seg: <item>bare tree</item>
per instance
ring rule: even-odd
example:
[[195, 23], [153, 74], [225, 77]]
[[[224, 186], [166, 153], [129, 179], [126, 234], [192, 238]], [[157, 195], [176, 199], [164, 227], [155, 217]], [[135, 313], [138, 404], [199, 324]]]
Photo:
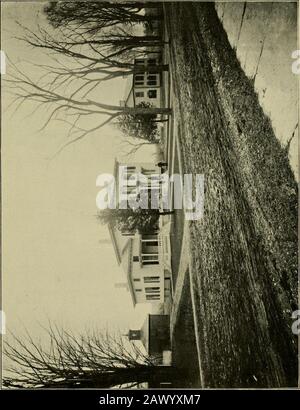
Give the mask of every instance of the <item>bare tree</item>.
[[[72, 138], [65, 143], [59, 152], [67, 146], [85, 137], [89, 134], [101, 128], [119, 116], [124, 114], [155, 115], [163, 114], [170, 115], [172, 111], [168, 108], [123, 107], [116, 105], [107, 104], [90, 97], [89, 95], [93, 88], [87, 91], [84, 89], [86, 85], [90, 85], [94, 86], [95, 82], [92, 78], [83, 84], [75, 84], [76, 89], [69, 87], [56, 91], [59, 85], [54, 81], [45, 83], [43, 78], [35, 81], [14, 65], [15, 73], [7, 76], [6, 84], [8, 89], [14, 94], [14, 99], [12, 103], [18, 104], [18, 107], [29, 99], [36, 103], [36, 109], [45, 106], [48, 108], [48, 116], [42, 128], [43, 129], [48, 125], [51, 120], [61, 121], [65, 123], [69, 126], [69, 130], [68, 137]], [[88, 115], [91, 120], [92, 125], [88, 128], [83, 128], [80, 121], [87, 118]], [[107, 118], [104, 121], [103, 116]]]
[[145, 354], [135, 345], [128, 342], [120, 335], [112, 335], [105, 332], [86, 334], [77, 337], [70, 333], [50, 325], [47, 330], [48, 340], [47, 346], [35, 340], [28, 334], [22, 339], [13, 335], [13, 342], [4, 344], [4, 354], [9, 364], [4, 373], [3, 386], [9, 388], [107, 388], [117, 386], [133, 387], [142, 382], [172, 381], [176, 375], [176, 369], [169, 366], [157, 366], [158, 360]]
[[[120, 115], [132, 114], [145, 115], [171, 114], [171, 110], [167, 108], [122, 107], [101, 102], [90, 96], [95, 94], [95, 90], [103, 81], [112, 80], [121, 76], [143, 72], [157, 72], [168, 69], [167, 65], [139, 66], [134, 63], [133, 56], [144, 55], [146, 49], [158, 39], [154, 36], [147, 36], [131, 35], [129, 28], [117, 26], [98, 35], [83, 34], [77, 21], [77, 26], [54, 30], [55, 34], [38, 26], [35, 33], [23, 26], [24, 34], [20, 39], [31, 47], [40, 48], [53, 55], [53, 64], [34, 64], [42, 71], [42, 76], [37, 80], [29, 77], [14, 65], [15, 73], [7, 81], [11, 90], [15, 93], [14, 103], [21, 104], [28, 99], [37, 103], [37, 109], [43, 106], [48, 108], [49, 113], [44, 127], [52, 120], [62, 121], [69, 125], [69, 136], [74, 136], [62, 148], [101, 128]], [[81, 120], [87, 118], [88, 115], [91, 120], [92, 127], [86, 128], [87, 121], [82, 125]]]
[[[161, 19], [162, 15], [160, 11], [161, 7], [161, 3], [133, 2], [125, 2], [121, 3], [111, 2], [81, 2], [58, 1], [56, 2], [51, 2], [44, 8], [48, 21], [55, 27], [67, 27], [73, 26], [80, 27], [81, 31], [86, 33], [93, 34], [104, 28], [111, 27], [120, 24], [131, 25], [139, 23], [146, 24]], [[148, 8], [157, 9], [157, 12], [153, 14], [148, 14], [141, 12]]]
[[[51, 31], [40, 28], [33, 32], [24, 27], [25, 34], [21, 40], [34, 47], [38, 47], [72, 58], [71, 65], [76, 60], [79, 64], [74, 74], [84, 76], [92, 73], [105, 74], [102, 80], [130, 74], [134, 72], [158, 72], [168, 70], [168, 65], [159, 65], [155, 67], [135, 66], [134, 60], [137, 56], [144, 55], [150, 52], [158, 54], [164, 43], [159, 35], [149, 34], [137, 34], [136, 26], [140, 23], [158, 18], [157, 14], [141, 13], [144, 8], [161, 9], [161, 4], [137, 2], [116, 3], [104, 2], [77, 2], [60, 1], [52, 2], [44, 8], [49, 22], [55, 29]], [[68, 76], [71, 71], [63, 69], [59, 74]]]
[[[100, 81], [110, 80], [120, 76], [124, 76], [136, 73], [148, 72], [148, 73], [168, 71], [168, 64], [140, 65], [135, 65], [135, 58], [144, 57], [149, 53], [158, 52], [164, 44], [158, 36], [148, 35], [134, 35], [127, 29], [121, 27], [117, 27], [96, 37], [92, 37], [81, 33], [79, 28], [59, 30], [59, 32], [54, 34], [44, 28], [38, 26], [35, 32], [23, 26], [24, 36], [17, 37], [31, 47], [43, 49], [55, 57], [56, 67], [47, 67], [50, 72], [54, 72], [57, 77], [65, 80], [71, 76], [75, 78], [86, 78], [92, 75], [97, 75]], [[69, 60], [68, 68], [60, 63], [57, 59], [60, 55]]]

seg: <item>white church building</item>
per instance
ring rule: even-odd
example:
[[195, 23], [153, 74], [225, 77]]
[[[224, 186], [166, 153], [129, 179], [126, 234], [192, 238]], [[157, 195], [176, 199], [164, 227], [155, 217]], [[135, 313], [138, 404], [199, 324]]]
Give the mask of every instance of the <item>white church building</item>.
[[[140, 303], [163, 303], [171, 297], [171, 262], [170, 239], [170, 215], [164, 215], [159, 217], [159, 226], [146, 233], [133, 232], [121, 232], [115, 228], [109, 225], [109, 230], [118, 263], [123, 267], [127, 280], [126, 286], [131, 294], [133, 304]], [[125, 189], [131, 197], [138, 195], [141, 189], [151, 189], [144, 185], [136, 184], [136, 186], [126, 183], [126, 180], [134, 173], [139, 173], [157, 179], [157, 190], [159, 186], [158, 180], [161, 172], [161, 168], [151, 163], [133, 163], [127, 164], [121, 163], [116, 160], [114, 174], [116, 183], [118, 183], [120, 170], [122, 170], [121, 178], [125, 179]]]

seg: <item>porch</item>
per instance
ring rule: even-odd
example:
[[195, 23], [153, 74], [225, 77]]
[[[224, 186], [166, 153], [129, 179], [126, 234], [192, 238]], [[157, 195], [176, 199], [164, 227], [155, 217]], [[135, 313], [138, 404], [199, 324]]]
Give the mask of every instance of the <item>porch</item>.
[[141, 234], [140, 241], [140, 261], [143, 266], [152, 265], [160, 265], [162, 268], [171, 272], [171, 257], [170, 240], [169, 233], [164, 228], [163, 231], [156, 232], [151, 234]]

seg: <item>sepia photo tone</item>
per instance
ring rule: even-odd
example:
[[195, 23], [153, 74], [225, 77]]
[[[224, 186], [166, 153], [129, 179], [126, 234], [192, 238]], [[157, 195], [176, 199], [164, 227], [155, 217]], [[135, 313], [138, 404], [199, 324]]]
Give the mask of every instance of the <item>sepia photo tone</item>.
[[2, 347], [2, 387], [8, 389], [110, 388], [131, 389], [172, 388], [283, 388], [298, 386], [298, 336], [300, 329], [298, 301], [298, 77], [300, 73], [300, 56], [297, 21], [298, 3], [282, 1], [241, 2], [165, 1], [1, 1], [1, 91], [2, 303], [1, 307]]

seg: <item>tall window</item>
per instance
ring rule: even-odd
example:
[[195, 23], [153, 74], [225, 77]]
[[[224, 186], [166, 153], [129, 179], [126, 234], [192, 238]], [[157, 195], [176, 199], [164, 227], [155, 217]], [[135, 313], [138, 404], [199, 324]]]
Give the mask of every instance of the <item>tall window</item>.
[[143, 265], [155, 265], [159, 264], [159, 261], [147, 261], [143, 260]]
[[159, 294], [160, 288], [158, 287], [146, 287], [145, 289], [146, 293], [155, 293]]
[[139, 75], [135, 75], [134, 81], [135, 85], [143, 85], [144, 83], [144, 75], [142, 74], [137, 74]]
[[144, 96], [144, 92], [140, 91], [136, 92], [135, 93], [135, 97], [139, 98], [143, 98]]
[[129, 181], [128, 181], [131, 176], [136, 173], [136, 167], [134, 166], [128, 166], [124, 168], [123, 177], [124, 180], [127, 181], [127, 185]]
[[151, 251], [149, 252], [149, 247], [156, 247], [158, 246], [158, 242], [157, 239], [152, 239], [154, 240], [142, 240], [142, 252], [145, 254], [147, 254], [148, 251], [150, 255], [152, 253], [158, 254], [157, 253], [157, 249], [153, 250], [153, 248], [151, 253]]
[[157, 238], [157, 234], [155, 233], [147, 234], [143, 233], [145, 234], [142, 234], [142, 240], [147, 239], [145, 240], [150, 239], [152, 240], [152, 239], [156, 240]]
[[159, 282], [159, 276], [148, 276], [144, 277], [144, 283], [152, 283]]
[[147, 78], [147, 85], [150, 86], [156, 86], [157, 84], [157, 79], [156, 75], [148, 75]]
[[159, 264], [158, 255], [159, 254], [142, 254], [142, 264], [144, 265], [148, 265]]
[[133, 236], [135, 232], [133, 231], [126, 230], [122, 230], [121, 232], [122, 236]]
[[158, 295], [148, 295], [150, 294], [146, 295], [146, 300], [160, 300], [160, 296]]
[[131, 175], [131, 174], [136, 172], [136, 167], [134, 166], [127, 166], [125, 169], [125, 174], [129, 175], [127, 174]]
[[157, 90], [149, 90], [148, 93], [148, 98], [157, 98]]

